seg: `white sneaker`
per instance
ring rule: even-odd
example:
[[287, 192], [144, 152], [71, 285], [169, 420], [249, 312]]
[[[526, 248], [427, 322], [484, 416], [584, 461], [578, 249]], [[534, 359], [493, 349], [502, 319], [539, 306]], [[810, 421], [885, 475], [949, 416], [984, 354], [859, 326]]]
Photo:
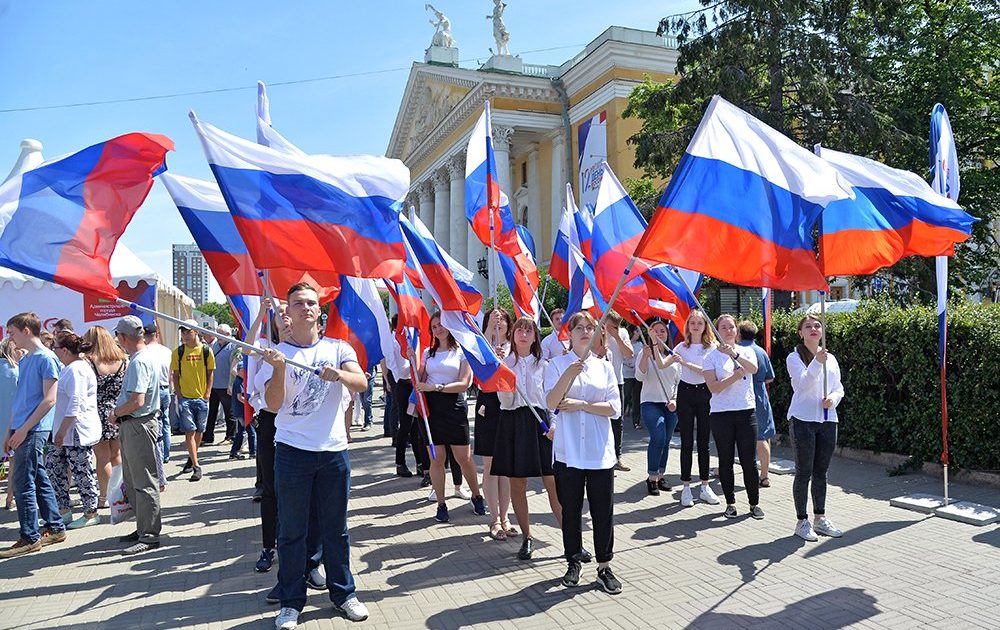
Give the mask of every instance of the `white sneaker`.
[[436, 502], [437, 498], [436, 492], [432, 487], [428, 495], [428, 502]]
[[701, 487], [699, 499], [701, 501], [711, 505], [718, 505], [720, 502], [718, 498], [713, 491], [709, 485], [702, 485]]
[[299, 613], [295, 608], [285, 607], [280, 610], [278, 615], [275, 620], [275, 626], [277, 630], [292, 630], [297, 628]]
[[689, 485], [685, 485], [682, 490], [680, 502], [683, 507], [691, 507], [694, 503], [692, 493]]
[[798, 522], [795, 529], [795, 535], [806, 541], [813, 542], [818, 541], [818, 537], [814, 531], [812, 526], [808, 520], [803, 520]]
[[843, 532], [833, 525], [831, 521], [824, 516], [823, 516], [816, 519], [814, 523], [813, 528], [816, 533], [835, 538], [840, 538], [843, 534]]
[[359, 601], [357, 597], [353, 595], [342, 604], [344, 605], [338, 606], [334, 603], [334, 608], [339, 611], [344, 613], [349, 620], [358, 622], [366, 620], [369, 616], [369, 612], [365, 605]]
[[472, 496], [471, 492], [468, 487], [463, 484], [462, 486], [456, 487], [454, 496], [459, 497], [465, 500], [471, 500]]

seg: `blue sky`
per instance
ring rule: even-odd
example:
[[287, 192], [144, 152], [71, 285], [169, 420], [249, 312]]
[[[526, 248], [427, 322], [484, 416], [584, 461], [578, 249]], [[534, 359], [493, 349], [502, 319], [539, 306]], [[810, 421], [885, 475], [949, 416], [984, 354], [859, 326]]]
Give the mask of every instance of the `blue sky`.
[[[421, 60], [434, 32], [422, 0], [240, 2], [225, 0], [148, 2], [47, 0], [43, 2], [0, 0], [0, 71], [5, 87], [0, 93], [0, 110], [39, 108], [32, 111], [0, 111], [0, 178], [16, 160], [22, 138], [40, 139], [48, 159], [130, 131], [161, 132], [176, 141], [176, 152], [167, 155], [169, 169], [175, 173], [208, 179], [212, 178], [186, 113], [193, 108], [201, 119], [243, 137], [254, 138], [255, 84], [356, 75], [269, 88], [273, 126], [308, 153], [384, 153], [412, 62]], [[563, 63], [611, 24], [654, 30], [660, 17], [698, 7], [696, 1], [509, 0], [505, 20], [511, 35], [509, 49], [529, 63]], [[158, 183], [124, 235], [123, 241], [164, 277], [171, 279], [170, 245], [193, 242], [163, 187]], [[488, 59], [493, 42], [489, 0], [438, 0], [433, 4], [450, 18], [464, 68]], [[243, 88], [224, 92], [78, 107], [64, 105], [220, 89]], [[211, 298], [222, 299], [216, 287]]]

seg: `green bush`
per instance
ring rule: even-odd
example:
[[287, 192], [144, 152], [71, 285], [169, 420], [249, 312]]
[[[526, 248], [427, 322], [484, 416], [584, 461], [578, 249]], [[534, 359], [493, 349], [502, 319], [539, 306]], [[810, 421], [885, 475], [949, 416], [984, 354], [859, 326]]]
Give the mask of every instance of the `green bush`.
[[[827, 346], [840, 362], [846, 395], [838, 410], [840, 418], [839, 439], [840, 446], [908, 455], [929, 462], [939, 462], [941, 450], [940, 381], [938, 362], [938, 326], [935, 308], [914, 306], [903, 308], [885, 301], [865, 301], [856, 313], [827, 314]], [[947, 371], [950, 466], [978, 470], [1000, 470], [1000, 305], [965, 304], [950, 305]], [[778, 431], [787, 433], [786, 413], [792, 392], [784, 360], [798, 342], [796, 327], [801, 315], [775, 311], [772, 324], [773, 343], [772, 356], [777, 377], [770, 390]]]

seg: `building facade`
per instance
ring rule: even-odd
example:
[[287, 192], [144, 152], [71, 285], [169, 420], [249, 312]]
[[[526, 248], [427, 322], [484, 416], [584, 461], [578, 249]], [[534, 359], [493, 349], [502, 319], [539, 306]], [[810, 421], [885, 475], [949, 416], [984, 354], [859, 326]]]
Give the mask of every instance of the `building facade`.
[[[641, 120], [621, 118], [631, 91], [647, 77], [655, 81], [674, 81], [678, 54], [672, 41], [649, 32], [612, 26], [595, 39], [579, 54], [559, 66], [526, 65], [517, 56], [495, 56], [476, 70], [433, 59], [458, 59], [457, 49], [430, 47], [425, 62], [413, 64], [386, 154], [403, 161], [411, 171], [411, 194], [407, 200], [438, 241], [456, 260], [474, 272], [485, 267], [486, 249], [471, 232], [465, 213], [464, 189], [466, 145], [486, 99], [491, 104], [492, 136], [500, 186], [508, 194], [515, 221], [526, 226], [535, 240], [539, 265], [547, 264], [565, 200], [565, 183], [571, 183], [576, 198], [583, 204], [593, 203], [603, 159], [622, 181], [642, 174], [633, 167], [634, 153], [626, 140], [640, 129]], [[478, 276], [482, 290], [486, 280]]]
[[173, 283], [192, 299], [196, 306], [200, 306], [208, 301], [209, 283], [209, 271], [201, 251], [196, 244], [172, 244], [172, 255]]

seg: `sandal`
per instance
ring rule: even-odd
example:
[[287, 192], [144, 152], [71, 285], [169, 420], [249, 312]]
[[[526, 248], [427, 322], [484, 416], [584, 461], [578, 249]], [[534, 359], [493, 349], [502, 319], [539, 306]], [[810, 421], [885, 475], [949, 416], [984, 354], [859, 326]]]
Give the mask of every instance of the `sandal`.
[[501, 520], [501, 524], [502, 528], [508, 537], [515, 537], [520, 535], [520, 531], [515, 527], [514, 527], [506, 520]]
[[760, 479], [759, 483], [759, 487], [768, 488], [769, 488], [771, 484], [770, 483], [768, 477], [764, 477]]
[[498, 519], [492, 523], [490, 530], [490, 537], [495, 540], [499, 541], [503, 541], [507, 539], [506, 533], [502, 527]]

